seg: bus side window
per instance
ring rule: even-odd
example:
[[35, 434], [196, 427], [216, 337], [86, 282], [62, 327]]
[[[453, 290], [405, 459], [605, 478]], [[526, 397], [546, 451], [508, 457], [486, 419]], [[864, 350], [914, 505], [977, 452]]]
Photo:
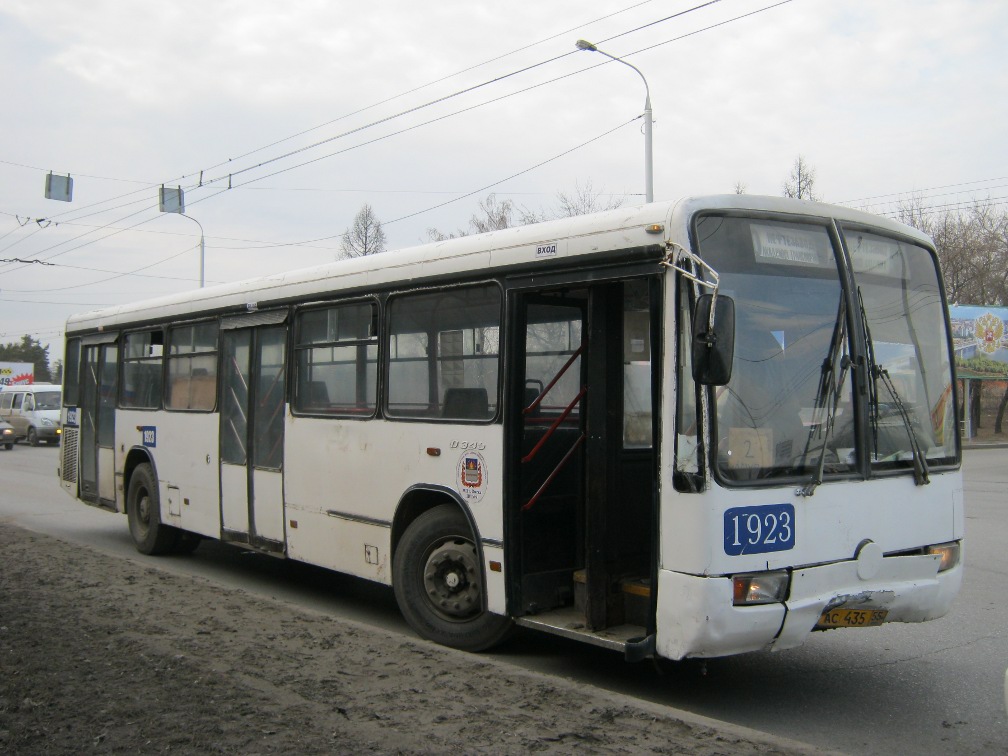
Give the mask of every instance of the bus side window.
[[161, 404], [162, 386], [163, 334], [160, 328], [148, 331], [128, 333], [124, 336], [124, 344], [122, 360], [123, 365], [121, 407], [157, 409]]
[[216, 405], [218, 325], [215, 321], [172, 328], [169, 333], [168, 376], [165, 405], [167, 409], [212, 411]]
[[298, 314], [296, 326], [295, 361], [297, 374], [294, 398], [294, 411], [299, 413], [359, 417], [372, 417], [376, 409], [378, 349], [377, 322], [377, 304], [373, 302], [357, 302], [304, 311]]
[[500, 290], [493, 284], [402, 296], [391, 298], [389, 306], [388, 414], [393, 417], [407, 417], [486, 421], [494, 417], [497, 409], [501, 304]]

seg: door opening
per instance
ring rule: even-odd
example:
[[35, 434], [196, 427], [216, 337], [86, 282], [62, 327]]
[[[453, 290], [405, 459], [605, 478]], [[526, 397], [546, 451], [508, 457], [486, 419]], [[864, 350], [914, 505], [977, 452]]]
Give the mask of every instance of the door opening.
[[552, 612], [558, 621], [596, 631], [622, 626], [649, 626], [651, 582], [655, 563], [656, 493], [656, 457], [654, 423], [657, 412], [652, 364], [657, 364], [655, 338], [659, 285], [646, 278], [517, 293], [511, 367], [510, 452], [509, 522], [511, 527], [512, 611], [519, 616], [535, 615], [545, 622]]

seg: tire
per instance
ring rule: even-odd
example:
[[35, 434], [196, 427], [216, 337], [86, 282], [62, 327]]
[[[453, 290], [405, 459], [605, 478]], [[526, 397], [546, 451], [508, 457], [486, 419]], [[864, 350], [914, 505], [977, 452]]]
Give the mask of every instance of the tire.
[[149, 555], [158, 555], [170, 552], [177, 540], [177, 531], [172, 527], [162, 524], [160, 520], [159, 491], [151, 466], [147, 464], [140, 464], [134, 471], [130, 479], [127, 497], [127, 514], [130, 532], [136, 548], [139, 552]]
[[409, 525], [395, 551], [393, 568], [394, 592], [402, 614], [417, 633], [426, 638], [444, 645], [467, 651], [481, 651], [500, 643], [510, 632], [512, 624], [509, 618], [487, 612], [484, 607], [482, 566], [469, 524], [463, 514], [454, 505], [441, 505], [425, 512]]
[[14, 443], [13, 442], [4, 444], [6, 450], [11, 451], [14, 447]]
[[176, 538], [175, 542], [171, 548], [172, 553], [177, 554], [190, 554], [199, 546], [203, 539], [200, 535], [187, 531], [175, 528]]
[[26, 436], [28, 444], [34, 447], [39, 447], [39, 441], [36, 429], [32, 426], [30, 426], [27, 431], [27, 436]]

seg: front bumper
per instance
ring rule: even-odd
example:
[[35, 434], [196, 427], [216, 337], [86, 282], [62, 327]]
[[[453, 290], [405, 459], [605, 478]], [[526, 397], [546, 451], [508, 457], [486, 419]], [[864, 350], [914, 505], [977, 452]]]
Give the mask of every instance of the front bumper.
[[783, 603], [735, 607], [732, 602], [732, 583], [729, 577], [704, 577], [663, 570], [659, 572], [659, 587], [656, 650], [660, 656], [672, 659], [688, 657], [715, 657], [762, 650], [780, 650], [799, 646], [807, 639], [827, 607], [887, 610], [886, 622], [919, 622], [939, 618], [948, 612], [962, 582], [962, 561], [954, 568], [938, 574], [938, 557], [931, 554], [883, 557], [872, 575], [866, 578], [859, 576], [857, 559], [794, 570], [787, 600]]
[[62, 430], [60, 426], [44, 426], [40, 425], [35, 427], [36, 433], [39, 440], [44, 441], [51, 441], [60, 439]]

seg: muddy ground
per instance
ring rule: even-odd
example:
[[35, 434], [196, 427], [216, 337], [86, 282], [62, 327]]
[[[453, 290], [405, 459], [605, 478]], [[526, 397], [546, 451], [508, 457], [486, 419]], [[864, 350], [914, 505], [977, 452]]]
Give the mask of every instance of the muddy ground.
[[210, 753], [275, 754], [464, 752], [469, 753], [791, 753], [812, 751], [667, 709], [385, 631], [308, 612], [194, 578], [182, 577], [0, 524], [0, 752], [12, 754], [61, 753]]

